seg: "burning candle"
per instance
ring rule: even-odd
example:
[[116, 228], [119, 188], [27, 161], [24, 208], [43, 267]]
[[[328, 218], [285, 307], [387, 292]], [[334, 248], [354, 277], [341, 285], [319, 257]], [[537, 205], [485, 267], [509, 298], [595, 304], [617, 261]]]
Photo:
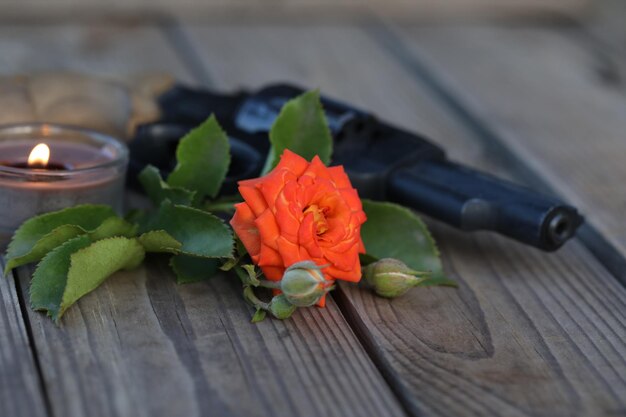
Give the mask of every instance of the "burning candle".
[[0, 247], [4, 247], [17, 227], [25, 220], [35, 215], [79, 204], [108, 204], [121, 213], [123, 201], [125, 175], [128, 162], [128, 151], [125, 145], [116, 139], [94, 131], [48, 124], [30, 124], [28, 125], [12, 125], [0, 127]]
[[48, 168], [50, 153], [49, 147], [44, 143], [42, 143], [35, 146], [30, 153], [27, 162], [27, 167], [36, 168]]

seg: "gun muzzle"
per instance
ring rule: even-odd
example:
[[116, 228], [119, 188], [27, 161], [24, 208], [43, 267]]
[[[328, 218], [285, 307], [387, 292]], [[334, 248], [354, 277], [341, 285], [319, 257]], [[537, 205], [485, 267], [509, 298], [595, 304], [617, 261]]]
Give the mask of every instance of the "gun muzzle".
[[424, 160], [412, 166], [398, 169], [391, 174], [388, 181], [387, 196], [390, 200], [412, 207], [423, 213], [464, 230], [492, 230], [517, 240], [547, 251], [556, 250], [572, 236], [584, 219], [575, 208], [564, 204], [560, 201], [515, 184], [446, 160]]

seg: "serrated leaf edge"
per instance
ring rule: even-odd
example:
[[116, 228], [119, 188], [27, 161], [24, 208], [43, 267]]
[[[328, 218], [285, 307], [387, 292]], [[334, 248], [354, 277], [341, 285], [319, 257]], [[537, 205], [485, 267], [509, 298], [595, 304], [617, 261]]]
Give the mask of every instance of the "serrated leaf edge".
[[[70, 224], [65, 224], [59, 226], [42, 236], [37, 240], [33, 246], [30, 251], [20, 256], [11, 258], [6, 257], [6, 263], [4, 273], [5, 277], [13, 268], [23, 265], [12, 265], [13, 261], [18, 260], [32, 253], [32, 249], [42, 240], [50, 236], [56, 232], [59, 228], [66, 226], [72, 226], [80, 229], [81, 233], [72, 238], [67, 240], [66, 242], [75, 238], [89, 233], [87, 230], [78, 225]], [[44, 259], [47, 254], [39, 260], [40, 262]], [[63, 244], [56, 246], [58, 247], [64, 244], [65, 242], [61, 243]], [[49, 253], [56, 248], [55, 248], [48, 252]]]
[[[145, 250], [136, 237], [131, 238], [123, 236], [114, 236], [112, 237], [105, 238], [90, 242], [90, 244], [74, 252], [70, 256], [70, 265], [67, 273], [68, 275], [74, 265], [74, 256], [78, 253], [98, 243], [105, 241], [118, 240], [122, 239], [130, 241], [136, 241], [138, 245], [142, 248], [143, 252], [141, 259], [134, 265], [130, 268], [135, 268], [142, 264], [145, 258]], [[95, 290], [101, 285], [113, 274], [121, 270], [125, 270], [128, 269], [123, 267], [114, 271], [110, 274], [99, 284], [95, 288], [84, 294], [71, 304], [63, 306], [63, 301], [67, 285], [67, 278], [66, 281], [66, 287], [64, 287], [63, 295], [59, 307], [59, 311], [56, 318], [53, 318], [56, 324], [67, 310], [67, 309], [77, 302], [83, 297]]]
[[[87, 235], [83, 234], [68, 240], [47, 253], [39, 262], [32, 275], [29, 282], [29, 304], [31, 309], [35, 311], [46, 311], [48, 317], [52, 318], [56, 323], [58, 320], [58, 316], [55, 320], [51, 311], [45, 308], [38, 308], [33, 305], [32, 300], [33, 291], [32, 288], [32, 283], [37, 273], [41, 267], [43, 262], [54, 253], [60, 250], [64, 246], [68, 245], [72, 242], [79, 239], [86, 237]], [[71, 266], [71, 258], [70, 260], [70, 268]], [[90, 242], [91, 245], [94, 242]]]
[[151, 164], [147, 164], [138, 175], [137, 178], [146, 193], [151, 201], [156, 204], [160, 204], [163, 200], [157, 202], [157, 201], [152, 200], [151, 196], [149, 196], [147, 192], [147, 188], [142, 180], [142, 174], [149, 169], [154, 169], [158, 176], [159, 182], [163, 190], [180, 191], [185, 193], [189, 193], [190, 203], [194, 201], [197, 193], [196, 191], [188, 189], [184, 187], [171, 185], [166, 181], [162, 177], [160, 169], [155, 166]]
[[172, 206], [180, 208], [192, 210], [217, 220], [221, 223], [228, 232], [232, 240], [230, 252], [230, 255], [226, 257], [216, 256], [206, 256], [193, 253], [186, 252], [181, 250], [180, 253], [186, 255], [199, 258], [214, 259], [234, 259], [234, 253], [235, 243], [232, 230], [225, 222], [225, 221], [211, 213], [194, 207], [174, 204]]
[[[311, 90], [306, 91], [299, 95], [288, 100], [282, 107], [272, 125], [268, 134], [270, 142], [270, 148], [262, 170], [261, 176], [265, 175], [272, 171], [277, 164], [282, 153], [277, 151], [272, 139], [272, 132], [275, 126], [282, 117], [283, 117], [288, 105], [298, 99], [307, 94], [314, 93], [317, 99], [316, 104], [319, 108], [321, 110], [324, 122], [324, 127], [328, 136], [332, 138], [332, 133], [329, 127], [325, 113], [324, 106], [321, 100], [321, 93], [319, 87]], [[330, 154], [328, 155], [329, 161], [321, 161], [328, 165], [332, 159], [333, 150], [333, 143], [331, 139], [330, 146]]]
[[166, 250], [165, 250], [161, 252], [149, 252], [146, 248], [142, 241], [142, 237], [147, 236], [145, 235], [152, 234], [161, 232], [165, 233], [175, 241], [181, 245], [182, 248], [182, 243], [177, 240], [166, 231], [167, 230], [161, 229], [154, 229], [156, 230], [151, 230], [147, 231], [136, 237], [139, 243], [143, 246], [147, 253], [170, 253], [175, 255], [177, 254], [181, 254], [180, 248], [163, 248], [166, 249], [172, 249], [172, 251]]
[[176, 187], [181, 189], [190, 191], [194, 194], [192, 202], [196, 200], [196, 198], [202, 198], [203, 196], [198, 194], [196, 190], [190, 190], [185, 187], [177, 186], [172, 186], [170, 183], [170, 177], [180, 170], [182, 165], [181, 160], [182, 149], [181, 146], [186, 138], [190, 137], [195, 131], [200, 129], [206, 124], [213, 122], [221, 134], [225, 136], [227, 140], [228, 151], [226, 156], [227, 160], [226, 170], [224, 172], [219, 181], [219, 185], [214, 193], [207, 194], [210, 198], [214, 198], [218, 193], [223, 184], [228, 172], [232, 160], [230, 144], [228, 140], [228, 134], [221, 125], [213, 112], [211, 115], [204, 121], [186, 134], [180, 141], [176, 150], [176, 165], [166, 179], [166, 183], [172, 187]]
[[[40, 214], [32, 217], [26, 220], [18, 227], [13, 234], [9, 243], [7, 246], [6, 253], [10, 251], [15, 240], [19, 233], [27, 224], [36, 219], [38, 220], [45, 217], [49, 217], [57, 214], [66, 212], [80, 208], [106, 208], [111, 210], [112, 216], [116, 215], [111, 207], [103, 204], [82, 204], [70, 207], [69, 207], [54, 211]], [[81, 226], [75, 225], [79, 227]]]

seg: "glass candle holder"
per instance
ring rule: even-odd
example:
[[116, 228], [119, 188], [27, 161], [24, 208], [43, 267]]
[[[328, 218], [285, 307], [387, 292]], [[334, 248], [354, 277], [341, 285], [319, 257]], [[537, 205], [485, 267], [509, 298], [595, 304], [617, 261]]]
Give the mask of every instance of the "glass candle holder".
[[[80, 204], [104, 204], [112, 206], [118, 213], [122, 212], [126, 170], [128, 163], [128, 150], [125, 144], [114, 138], [101, 133], [80, 128], [49, 124], [20, 124], [0, 126], [0, 248], [5, 247], [13, 233], [21, 223], [32, 216]], [[35, 147], [42, 143], [46, 145], [36, 147], [49, 149], [49, 158], [44, 161], [41, 156], [32, 156]]]

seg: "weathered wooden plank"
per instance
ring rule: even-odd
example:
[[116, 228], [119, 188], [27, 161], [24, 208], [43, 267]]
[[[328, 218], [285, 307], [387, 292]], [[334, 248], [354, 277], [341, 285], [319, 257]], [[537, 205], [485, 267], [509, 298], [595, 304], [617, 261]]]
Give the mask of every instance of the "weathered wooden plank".
[[0, 255], [0, 415], [13, 416], [36, 417], [48, 415], [45, 405], [45, 395], [41, 387], [39, 374], [35, 363], [31, 344], [28, 338], [26, 327], [21, 311], [13, 275], [4, 276], [2, 272], [5, 265], [4, 259]]
[[[368, 414], [383, 415], [404, 415], [401, 407], [333, 303], [324, 311], [313, 309], [300, 312], [289, 322], [269, 320], [256, 326], [249, 322], [252, 311], [243, 300], [236, 278], [224, 276], [205, 283], [177, 287], [165, 262], [153, 261], [137, 271], [118, 274], [70, 309], [58, 328], [42, 314], [28, 310], [43, 377], [49, 395], [53, 414], [65, 416], [162, 416], [247, 415], [306, 416], [319, 415], [352, 416]], [[2, 32], [1, 39], [25, 50], [12, 53], [22, 57], [19, 69], [49, 67], [45, 56], [31, 55], [29, 48], [64, 57], [63, 68], [87, 70], [99, 69], [113, 75], [133, 70], [152, 68], [166, 69], [183, 79], [188, 77], [178, 58], [159, 33], [149, 28], [110, 25], [95, 27], [37, 27], [38, 35], [29, 35], [26, 28], [16, 35], [13, 31]], [[31, 268], [19, 272], [21, 288], [26, 294]], [[88, 40], [97, 38], [96, 47]]]
[[[411, 409], [422, 410], [434, 415], [518, 415], [551, 416], [621, 415], [626, 412], [624, 401], [625, 387], [626, 323], [623, 288], [598, 264], [588, 265], [589, 254], [579, 242], [572, 242], [557, 259], [484, 234], [473, 237], [448, 228], [436, 227], [435, 234], [446, 257], [445, 267], [451, 277], [462, 284], [458, 295], [426, 290], [395, 302], [384, 301], [352, 288], [345, 287], [344, 313], [377, 342], [374, 349], [387, 360], [386, 365], [402, 375], [391, 383], [396, 390], [407, 392]], [[409, 395], [417, 391], [421, 394], [415, 398]]]
[[[571, 242], [557, 253], [547, 254], [487, 233], [464, 234], [431, 221], [441, 246], [447, 273], [461, 284], [460, 289], [418, 289], [397, 300], [387, 301], [344, 285], [339, 295], [340, 304], [390, 383], [412, 413], [430, 415], [529, 415], [548, 416], [621, 414], [625, 412], [626, 332], [623, 306], [626, 292], [578, 240]], [[391, 54], [378, 48], [370, 36], [353, 28], [331, 26], [302, 28], [286, 25], [279, 27], [192, 27], [189, 32], [216, 85], [225, 88], [260, 85], [267, 82], [281, 80], [308, 85], [368, 108], [401, 125], [427, 133], [448, 147], [452, 156], [502, 174], [507, 172], [491, 162], [489, 153], [431, 96], [431, 92], [400, 65]]]
[[[38, 354], [54, 412], [60, 415], [81, 416], [202, 416], [212, 414], [231, 416], [363, 415], [368, 413], [402, 415], [397, 403], [362, 350], [333, 302], [326, 311], [311, 309], [300, 312], [290, 321], [267, 320], [259, 324], [250, 323], [251, 310], [242, 300], [240, 286], [235, 276], [219, 276], [208, 282], [176, 286], [166, 262], [153, 261], [138, 271], [117, 274], [67, 312], [59, 328], [39, 313], [29, 311], [35, 339], [45, 350]], [[19, 274], [25, 292], [30, 271]]]

